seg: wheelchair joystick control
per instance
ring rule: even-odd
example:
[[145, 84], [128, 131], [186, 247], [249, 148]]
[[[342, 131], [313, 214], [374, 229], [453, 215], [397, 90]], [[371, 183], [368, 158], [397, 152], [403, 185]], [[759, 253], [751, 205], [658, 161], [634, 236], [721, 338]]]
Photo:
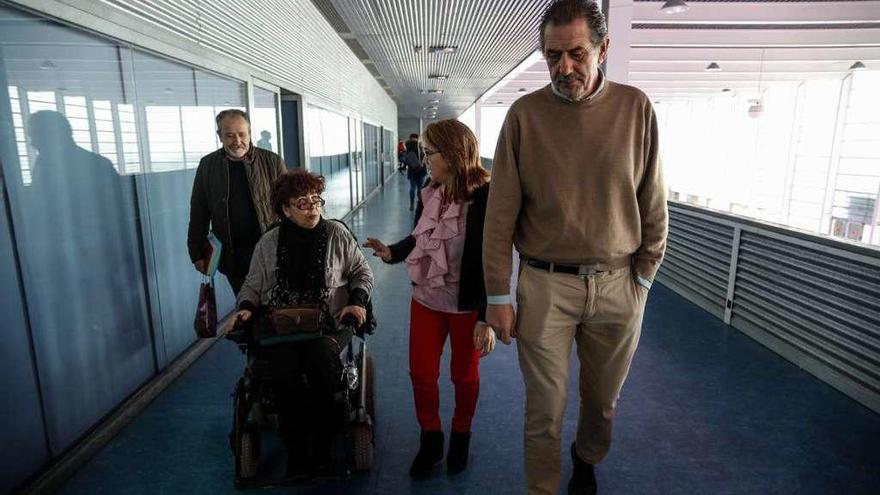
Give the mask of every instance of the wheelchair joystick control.
[[340, 323], [342, 327], [347, 327], [352, 331], [356, 330], [357, 326], [357, 318], [351, 314], [347, 314], [342, 318]]

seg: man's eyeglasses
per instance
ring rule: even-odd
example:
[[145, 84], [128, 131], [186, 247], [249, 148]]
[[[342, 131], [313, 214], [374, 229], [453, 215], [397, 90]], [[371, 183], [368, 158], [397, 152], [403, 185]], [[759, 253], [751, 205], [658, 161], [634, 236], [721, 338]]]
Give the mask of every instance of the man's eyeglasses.
[[322, 197], [318, 196], [314, 196], [311, 198], [300, 198], [294, 201], [293, 200], [293, 205], [298, 209], [303, 211], [310, 210], [313, 206], [322, 207], [325, 205], [326, 201]]

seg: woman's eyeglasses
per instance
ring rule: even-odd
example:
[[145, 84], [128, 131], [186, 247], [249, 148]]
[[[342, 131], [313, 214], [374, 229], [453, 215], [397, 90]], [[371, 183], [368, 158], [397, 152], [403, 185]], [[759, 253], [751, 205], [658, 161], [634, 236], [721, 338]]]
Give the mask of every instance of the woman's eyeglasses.
[[424, 158], [427, 159], [431, 157], [433, 155], [442, 152], [439, 150], [434, 150], [427, 148], [423, 148], [424, 154]]
[[310, 210], [313, 206], [322, 207], [325, 205], [326, 201], [322, 197], [318, 196], [315, 196], [311, 198], [301, 198], [293, 201], [293, 205], [298, 209], [303, 211]]

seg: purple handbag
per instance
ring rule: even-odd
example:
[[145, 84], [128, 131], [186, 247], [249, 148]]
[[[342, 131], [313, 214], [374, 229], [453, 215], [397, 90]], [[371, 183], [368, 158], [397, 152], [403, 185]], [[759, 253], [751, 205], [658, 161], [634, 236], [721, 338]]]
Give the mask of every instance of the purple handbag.
[[199, 299], [194, 324], [194, 328], [198, 338], [212, 338], [217, 336], [217, 312], [215, 295], [213, 281], [213, 277], [205, 276], [200, 286], [199, 295]]

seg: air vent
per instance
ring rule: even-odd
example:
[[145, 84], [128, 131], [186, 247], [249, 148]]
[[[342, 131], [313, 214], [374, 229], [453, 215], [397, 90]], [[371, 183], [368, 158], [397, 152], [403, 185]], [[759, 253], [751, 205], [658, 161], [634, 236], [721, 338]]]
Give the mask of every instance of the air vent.
[[323, 15], [337, 33], [351, 33], [350, 29], [338, 13], [330, 0], [313, 0], [313, 3]]
[[344, 41], [351, 49], [354, 53], [362, 62], [370, 59], [368, 54], [356, 39], [345, 39]]

